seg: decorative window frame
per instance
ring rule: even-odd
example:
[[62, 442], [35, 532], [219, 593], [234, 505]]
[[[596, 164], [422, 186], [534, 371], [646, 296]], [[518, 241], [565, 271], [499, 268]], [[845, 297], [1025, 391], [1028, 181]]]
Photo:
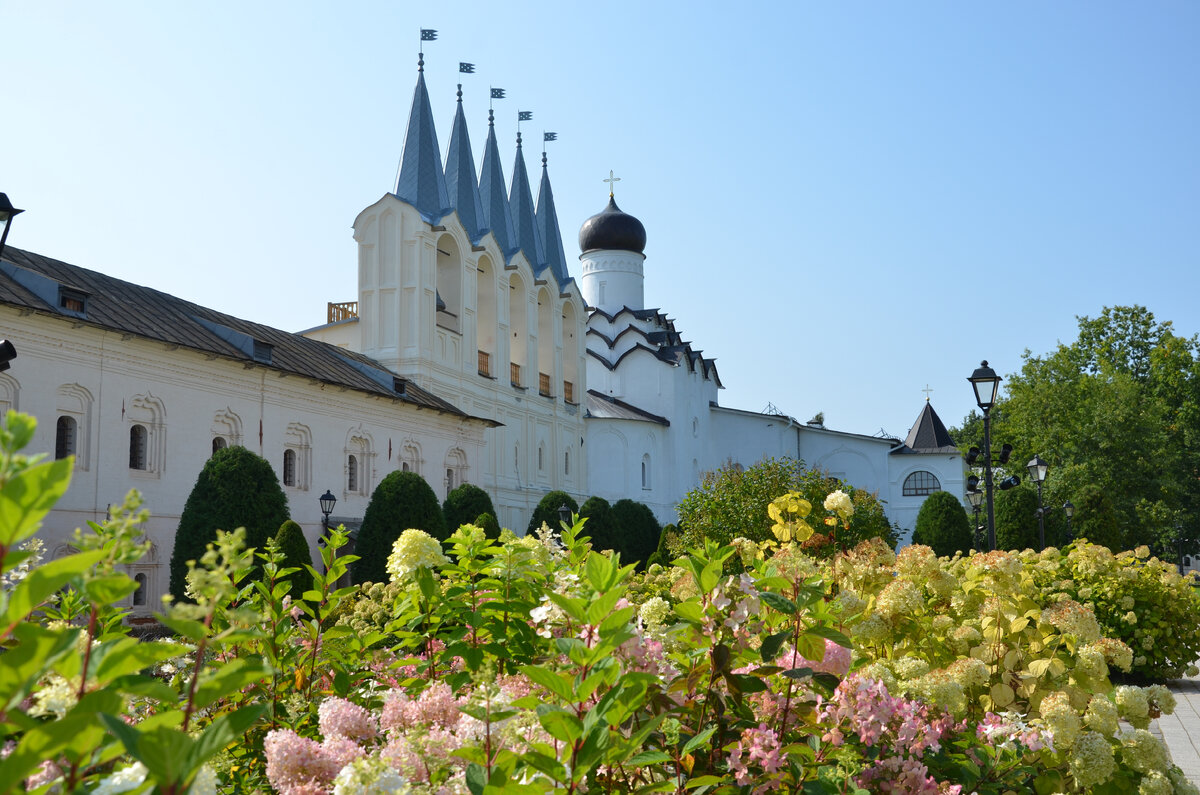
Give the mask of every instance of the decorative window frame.
[[77, 383], [60, 385], [56, 391], [56, 416], [66, 416], [75, 420], [74, 468], [79, 471], [85, 471], [89, 469], [91, 457], [92, 415], [93, 398], [90, 391]]
[[6, 414], [8, 410], [19, 410], [19, 400], [20, 386], [18, 381], [12, 376], [7, 373], [0, 373], [0, 416]]
[[148, 551], [140, 560], [125, 567], [128, 575], [135, 580], [140, 576], [145, 577], [144, 596], [140, 604], [136, 603], [137, 592], [131, 593], [126, 601], [133, 617], [151, 617], [158, 606], [159, 584], [159, 577], [162, 570], [159, 560], [157, 544], [151, 543]]
[[213, 438], [223, 438], [228, 446], [243, 446], [243, 424], [241, 419], [230, 407], [215, 412], [211, 431]]
[[[295, 484], [290, 486], [285, 485], [285, 488], [301, 491], [307, 491], [311, 488], [312, 468], [312, 432], [308, 426], [294, 421], [288, 425], [285, 434], [284, 450], [293, 452], [295, 456]], [[281, 483], [283, 472], [281, 467]]]
[[410, 471], [421, 475], [423, 461], [421, 446], [414, 438], [410, 437], [402, 440], [399, 457], [400, 463], [400, 469], [403, 471]]
[[146, 469], [128, 469], [130, 475], [135, 477], [159, 479], [166, 468], [166, 414], [164, 402], [150, 392], [133, 396], [124, 416], [126, 431], [131, 430], [136, 423], [145, 427], [147, 431], [146, 450]]
[[[943, 490], [939, 478], [932, 472], [923, 469], [913, 471], [907, 474], [902, 482], [902, 497], [926, 497], [938, 491]], [[909, 485], [914, 479], [922, 475], [928, 477], [923, 479], [920, 485]], [[932, 479], [932, 486], [927, 482]]]
[[[359, 425], [347, 433], [343, 456], [343, 492], [345, 497], [362, 496], [369, 497], [373, 490], [374, 446], [372, 437]], [[349, 486], [349, 458], [353, 455], [357, 460], [357, 481], [353, 490]]]
[[468, 482], [467, 477], [469, 469], [466, 453], [460, 448], [456, 447], [449, 450], [446, 454], [443, 467], [446, 476], [444, 480], [447, 495], [456, 487]]

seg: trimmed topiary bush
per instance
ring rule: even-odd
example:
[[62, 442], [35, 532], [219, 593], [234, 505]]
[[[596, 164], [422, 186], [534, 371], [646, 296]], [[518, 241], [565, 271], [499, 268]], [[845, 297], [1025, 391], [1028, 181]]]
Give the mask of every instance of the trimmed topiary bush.
[[355, 583], [387, 581], [386, 562], [395, 541], [407, 529], [421, 529], [441, 541], [449, 537], [441, 507], [432, 489], [420, 475], [414, 472], [394, 471], [385, 477], [376, 488], [366, 509], [354, 552], [360, 558], [352, 564], [351, 574]]
[[219, 450], [205, 463], [185, 504], [176, 533], [170, 565], [170, 593], [178, 600], [185, 599], [187, 564], [188, 560], [199, 560], [208, 544], [216, 540], [216, 530], [232, 531], [240, 527], [246, 527], [246, 546], [262, 550], [268, 538], [274, 536], [289, 517], [287, 501], [274, 470], [269, 462], [243, 447], [235, 446]]
[[487, 538], [495, 540], [500, 538], [501, 532], [501, 528], [495, 516], [490, 513], [483, 513], [476, 517], [472, 523], [483, 529]]
[[588, 498], [579, 509], [579, 515], [588, 519], [584, 527], [584, 535], [590, 537], [592, 548], [598, 550], [617, 549], [618, 539], [611, 512], [611, 504], [606, 500], [596, 495]]
[[544, 496], [535, 509], [527, 528], [527, 533], [532, 533], [545, 523], [556, 532], [560, 530], [560, 522], [559, 507], [565, 504], [573, 513], [577, 513], [579, 509], [578, 503], [567, 493], [559, 490], [554, 490]]
[[927, 497], [921, 507], [917, 517], [913, 540], [913, 544], [923, 544], [931, 547], [938, 556], [951, 556], [958, 552], [966, 552], [974, 547], [970, 522], [962, 505], [954, 495], [945, 491], [937, 491]]
[[1005, 490], [996, 490], [994, 498], [996, 544], [998, 549], [1017, 550], [1036, 548], [1038, 543], [1037, 496], [1033, 488], [1021, 487]]
[[662, 529], [659, 536], [659, 542], [656, 550], [647, 561], [647, 568], [652, 565], [657, 564], [664, 567], [670, 567], [675, 558], [682, 552], [682, 538], [679, 528], [674, 524], [667, 524]]
[[296, 567], [300, 569], [289, 576], [291, 586], [290, 591], [293, 601], [303, 598], [303, 594], [313, 587], [312, 573], [305, 566], [313, 566], [311, 550], [300, 525], [289, 518], [280, 528], [276, 538], [284, 558], [282, 568]]
[[623, 499], [612, 505], [611, 516], [619, 542], [617, 548], [624, 563], [637, 563], [639, 569], [644, 569], [648, 561], [658, 548], [662, 530], [659, 523], [651, 510], [645, 504], [629, 499]]
[[495, 509], [488, 493], [483, 489], [473, 484], [465, 483], [450, 491], [442, 506], [447, 529], [451, 533], [462, 525], [471, 523], [482, 514], [486, 513], [494, 517]]

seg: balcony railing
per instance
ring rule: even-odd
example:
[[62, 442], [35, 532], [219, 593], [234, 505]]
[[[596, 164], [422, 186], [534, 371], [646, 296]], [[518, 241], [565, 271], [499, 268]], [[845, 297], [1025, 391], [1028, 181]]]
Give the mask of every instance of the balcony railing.
[[479, 375], [487, 377], [491, 377], [491, 369], [490, 362], [491, 358], [489, 353], [482, 350], [478, 350], [478, 362], [477, 366]]
[[330, 301], [327, 305], [328, 309], [327, 313], [328, 323], [334, 323], [358, 317], [358, 302], [355, 301], [336, 303]]
[[514, 363], [510, 363], [510, 382], [512, 386], [518, 387], [522, 387], [521, 378], [521, 365]]
[[568, 381], [563, 381], [563, 393], [564, 401], [568, 403], [575, 403], [574, 394], [574, 386], [572, 382]]
[[552, 395], [551, 390], [551, 378], [549, 374], [543, 373], [539, 373], [539, 394], [543, 396], [549, 397]]

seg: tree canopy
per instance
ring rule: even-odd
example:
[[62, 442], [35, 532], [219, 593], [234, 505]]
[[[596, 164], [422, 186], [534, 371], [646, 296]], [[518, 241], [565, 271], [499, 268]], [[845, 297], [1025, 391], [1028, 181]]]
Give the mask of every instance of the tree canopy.
[[913, 544], [924, 544], [932, 548], [938, 556], [951, 556], [958, 552], [966, 552], [975, 546], [971, 524], [962, 505], [954, 495], [945, 491], [937, 491], [928, 496], [922, 504], [917, 517], [913, 537]]
[[[1159, 322], [1146, 307], [1105, 307], [1098, 318], [1078, 317], [1079, 338], [1042, 356], [1026, 351], [1020, 372], [1005, 377], [1005, 394], [991, 413], [993, 447], [1006, 441], [1014, 446], [1012, 461], [1024, 478], [1023, 464], [1037, 453], [1051, 465], [1043, 493], [1048, 518], [1061, 525], [1061, 507], [1068, 499], [1077, 506], [1073, 524], [1127, 548], [1147, 543], [1159, 553], [1175, 556], [1179, 538], [1187, 539], [1192, 550], [1200, 533], [1200, 338], [1179, 336], [1170, 321]], [[982, 418], [974, 411], [953, 434], [960, 447], [982, 446]], [[1116, 532], [1083, 509], [1102, 506], [1091, 487], [1098, 488], [1107, 498], [1120, 530]]]
[[441, 541], [449, 537], [441, 509], [433, 490], [419, 474], [409, 471], [394, 471], [386, 476], [375, 489], [365, 512], [354, 552], [360, 558], [353, 563], [351, 571], [354, 582], [387, 582], [386, 562], [395, 541], [407, 529], [421, 529]]
[[578, 503], [565, 491], [555, 490], [547, 493], [536, 507], [527, 528], [527, 533], [532, 533], [541, 527], [543, 523], [547, 524], [551, 529], [557, 532], [560, 528], [561, 518], [559, 512], [559, 508], [564, 505], [574, 514], [579, 512]]

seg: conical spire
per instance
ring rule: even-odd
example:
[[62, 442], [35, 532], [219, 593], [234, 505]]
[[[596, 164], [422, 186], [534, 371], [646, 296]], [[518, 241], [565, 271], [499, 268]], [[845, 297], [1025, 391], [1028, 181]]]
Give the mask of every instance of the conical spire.
[[537, 275], [546, 267], [546, 259], [536, 221], [534, 205], [522, 150], [521, 135], [518, 131], [517, 140], [517, 149], [509, 200], [516, 232], [516, 240]]
[[451, 205], [458, 213], [460, 219], [472, 241], [477, 243], [486, 231], [483, 210], [475, 174], [475, 169], [468, 131], [463, 110], [461, 84], [459, 84], [456, 116], [454, 121], [446, 159], [445, 179]]
[[927, 400], [916, 422], [911, 429], [905, 443], [907, 447], [914, 451], [939, 453], [946, 452], [955, 452], [957, 449], [946, 428]]
[[404, 146], [394, 192], [398, 198], [413, 205], [428, 223], [435, 223], [451, 210], [428, 94], [423, 75], [423, 53], [418, 60], [418, 77], [406, 132]]
[[489, 128], [482, 165], [479, 187], [483, 209], [484, 226], [490, 229], [507, 262], [515, 253], [518, 248], [511, 212], [505, 190], [505, 183], [494, 130], [494, 116], [489, 108]]
[[542, 153], [542, 172], [537, 205], [536, 216], [537, 228], [542, 239], [547, 264], [551, 269], [560, 287], [566, 284], [570, 278], [567, 269], [564, 248], [560, 232], [554, 200], [548, 173], [546, 153]]

